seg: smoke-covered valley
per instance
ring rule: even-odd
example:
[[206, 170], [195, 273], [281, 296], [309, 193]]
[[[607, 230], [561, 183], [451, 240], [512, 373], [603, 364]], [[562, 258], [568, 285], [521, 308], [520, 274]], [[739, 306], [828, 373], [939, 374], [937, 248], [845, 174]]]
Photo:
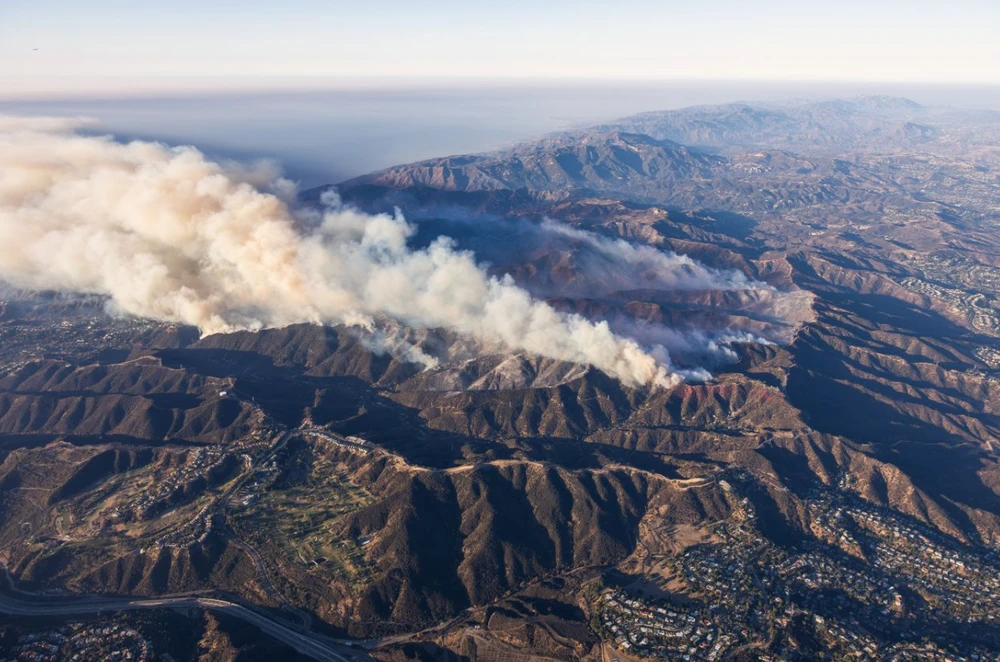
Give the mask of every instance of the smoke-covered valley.
[[[797, 325], [808, 318], [809, 300], [805, 293], [784, 293], [735, 269], [712, 269], [691, 258], [543, 220], [469, 218], [408, 222], [400, 212], [369, 214], [342, 202], [333, 189], [323, 194], [318, 205], [299, 205], [294, 186], [269, 164], [215, 163], [193, 148], [82, 134], [82, 119], [0, 117], [0, 278], [17, 287], [108, 296], [111, 312], [197, 326], [204, 335], [308, 323], [352, 326], [373, 348], [431, 367], [481, 354], [514, 351], [597, 368], [629, 384], [672, 387], [685, 378], [708, 379], [708, 368], [733, 357], [731, 342], [788, 342]], [[724, 293], [681, 323], [672, 327], [624, 309], [636, 290], [666, 298]], [[406, 329], [438, 329], [465, 339], [461, 344], [408, 340]]]

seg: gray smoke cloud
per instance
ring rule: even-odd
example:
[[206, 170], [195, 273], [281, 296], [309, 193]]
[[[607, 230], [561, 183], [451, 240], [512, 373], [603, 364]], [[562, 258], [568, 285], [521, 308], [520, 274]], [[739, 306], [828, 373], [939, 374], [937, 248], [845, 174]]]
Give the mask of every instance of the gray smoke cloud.
[[740, 271], [712, 269], [686, 256], [644, 245], [636, 245], [621, 239], [612, 239], [547, 219], [540, 224], [540, 231], [574, 244], [577, 251], [586, 257], [581, 270], [583, 278], [570, 284], [567, 293], [575, 295], [599, 295], [609, 292], [629, 289], [694, 290], [757, 290], [774, 291], [773, 287], [761, 282], [752, 280]]
[[[491, 273], [472, 254], [444, 235], [414, 248], [415, 227], [399, 213], [370, 215], [341, 202], [334, 192], [324, 195], [322, 210], [294, 208], [295, 187], [272, 166], [212, 162], [196, 149], [140, 141], [121, 143], [108, 136], [81, 135], [86, 119], [0, 117], [0, 279], [18, 287], [102, 295], [121, 313], [196, 326], [205, 334], [305, 323], [350, 325], [362, 330], [370, 346], [432, 369], [439, 360], [419, 347], [401, 327], [447, 330], [470, 339], [470, 347], [514, 350], [562, 361], [593, 366], [626, 383], [672, 387], [687, 379], [707, 379], [706, 370], [674, 368], [670, 352], [729, 357], [728, 343], [752, 338], [741, 330], [677, 332], [660, 325], [616, 323], [559, 310], [532, 293], [507, 274]], [[538, 232], [586, 248], [578, 277], [560, 287], [587, 292], [638, 287], [672, 291], [721, 290], [752, 294], [752, 299], [800, 310], [799, 303], [737, 271], [713, 270], [689, 258], [588, 233], [546, 221]]]
[[[613, 331], [651, 349], [661, 347], [689, 368], [683, 372], [686, 379], [706, 379], [711, 376], [705, 368], [735, 361], [738, 356], [732, 345], [739, 343], [789, 343], [800, 325], [813, 319], [812, 294], [800, 290], [784, 291], [752, 278], [735, 269], [713, 269], [685, 255], [647, 245], [632, 243], [615, 236], [583, 230], [546, 218], [540, 222], [498, 217], [472, 217], [454, 209], [426, 210], [427, 217], [415, 220], [424, 239], [442, 234], [457, 237], [461, 247], [473, 250], [494, 274], [512, 273], [516, 282], [537, 297], [556, 302], [557, 307], [573, 307], [584, 316], [608, 321]], [[652, 311], [665, 319], [642, 319]]]
[[[600, 297], [617, 292], [642, 289], [673, 291], [709, 290], [778, 292], [767, 284], [750, 278], [740, 271], [731, 269], [713, 269], [685, 255], [584, 230], [547, 218], [540, 222], [498, 217], [471, 217], [458, 210], [445, 209], [426, 212], [428, 217], [414, 219], [423, 236], [449, 235], [456, 237], [460, 246], [471, 250], [489, 265], [494, 273], [508, 269], [523, 287], [540, 297]], [[527, 273], [529, 264], [536, 266]]]
[[107, 295], [120, 312], [198, 326], [205, 334], [303, 323], [358, 325], [373, 329], [381, 316], [415, 327], [442, 327], [489, 342], [559, 360], [591, 365], [628, 383], [671, 387], [682, 381], [663, 352], [648, 352], [633, 340], [614, 334], [606, 323], [558, 312], [516, 285], [509, 277], [489, 277], [469, 252], [459, 250], [444, 236], [419, 251], [407, 247], [414, 228], [400, 215], [368, 215], [328, 197], [326, 211], [298, 216], [287, 203], [293, 188], [267, 167], [244, 168], [212, 162], [191, 146], [173, 148], [150, 142], [119, 143], [109, 137], [80, 135], [78, 120], [4, 117], [0, 124], [0, 277], [16, 286]]

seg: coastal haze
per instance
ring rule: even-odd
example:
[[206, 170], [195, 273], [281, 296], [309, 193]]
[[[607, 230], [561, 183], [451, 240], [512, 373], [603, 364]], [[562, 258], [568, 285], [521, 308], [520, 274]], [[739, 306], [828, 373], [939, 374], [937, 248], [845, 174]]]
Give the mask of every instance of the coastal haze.
[[[305, 188], [343, 180], [385, 167], [435, 156], [489, 151], [553, 131], [584, 127], [643, 111], [742, 101], [788, 104], [800, 100], [816, 101], [865, 94], [893, 94], [926, 104], [971, 108], [1000, 108], [1000, 85], [837, 83], [754, 81], [640, 81], [634, 82], [522, 79], [409, 81], [397, 79], [352, 80], [306, 79], [197, 79], [156, 77], [122, 83], [113, 78], [84, 79], [87, 87], [78, 90], [81, 81], [56, 79], [40, 90], [20, 91], [12, 78], [0, 90], [0, 114], [90, 117], [101, 122], [93, 131], [107, 131], [123, 139], [140, 138], [176, 145], [192, 144], [215, 158], [274, 160], [287, 176]], [[122, 86], [139, 90], [122, 92]]]

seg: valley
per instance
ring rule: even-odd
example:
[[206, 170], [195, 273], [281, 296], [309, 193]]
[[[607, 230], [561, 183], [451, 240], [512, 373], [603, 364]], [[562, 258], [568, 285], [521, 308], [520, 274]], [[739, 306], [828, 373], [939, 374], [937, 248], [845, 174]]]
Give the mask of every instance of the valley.
[[[400, 213], [413, 225], [407, 241], [430, 256], [440, 234], [456, 252], [473, 251], [491, 279], [515, 284], [559, 314], [574, 315], [633, 340], [668, 365], [677, 384], [628, 383], [590, 365], [538, 354], [451, 328], [408, 326], [385, 315], [365, 324], [304, 324], [207, 334], [184, 324], [152, 321], [110, 310], [104, 298], [5, 288], [0, 305], [0, 557], [12, 580], [0, 611], [19, 616], [67, 616], [58, 603], [102, 611], [183, 607], [202, 638], [240, 626], [209, 624], [203, 611], [228, 613], [308, 657], [390, 661], [511, 660], [989, 660], [1000, 650], [1000, 308], [1000, 150], [1000, 118], [882, 96], [792, 106], [732, 105], [645, 114], [584, 130], [559, 133], [488, 154], [454, 156], [403, 165], [299, 196], [311, 210], [333, 189], [360, 214]], [[138, 624], [116, 628], [142, 639]], [[14, 639], [34, 636], [21, 623]]]

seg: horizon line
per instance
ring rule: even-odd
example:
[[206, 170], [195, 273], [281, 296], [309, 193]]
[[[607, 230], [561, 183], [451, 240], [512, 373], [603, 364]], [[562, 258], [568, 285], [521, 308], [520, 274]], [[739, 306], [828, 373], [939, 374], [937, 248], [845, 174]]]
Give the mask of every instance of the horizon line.
[[[820, 79], [713, 77], [638, 77], [566, 76], [539, 75], [533, 76], [480, 76], [462, 75], [440, 76], [298, 75], [180, 75], [166, 74], [143, 76], [108, 74], [91, 76], [48, 76], [14, 75], [0, 76], [0, 102], [39, 102], [86, 98], [151, 98], [191, 94], [218, 96], [253, 93], [338, 91], [387, 91], [411, 88], [416, 89], [465, 87], [476, 88], [522, 86], [533, 87], [557, 84], [585, 87], [662, 85], [666, 84], [709, 85], [729, 84], [798, 85], [815, 87], [834, 86], [913, 86], [948, 89], [1000, 88], [1000, 81], [980, 81], [824, 78]], [[5, 83], [22, 82], [26, 80], [36, 83], [20, 90], [11, 88]], [[221, 89], [215, 86], [222, 82], [231, 83], [232, 87]], [[125, 86], [108, 88], [113, 82]]]

